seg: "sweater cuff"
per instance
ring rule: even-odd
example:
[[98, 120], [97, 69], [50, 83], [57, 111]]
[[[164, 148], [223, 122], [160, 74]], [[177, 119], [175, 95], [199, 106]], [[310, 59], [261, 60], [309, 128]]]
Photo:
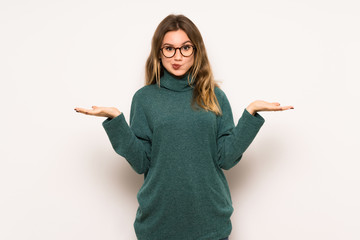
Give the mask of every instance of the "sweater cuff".
[[112, 126], [117, 123], [121, 122], [125, 120], [126, 121], [124, 117], [124, 115], [121, 111], [120, 115], [116, 116], [115, 118], [111, 118], [109, 117], [103, 121], [102, 125], [104, 126], [102, 127], [108, 128]]
[[261, 115], [256, 112], [255, 115], [250, 114], [247, 110], [246, 107], [243, 112], [242, 117], [238, 120], [242, 119], [246, 121], [246, 122], [258, 127], [260, 127], [264, 124], [265, 120]]
[[108, 118], [103, 121], [102, 124], [110, 139], [110, 140], [114, 140], [114, 139], [118, 140], [119, 136], [119, 133], [122, 138], [127, 140], [131, 138], [132, 134], [131, 130], [129, 126], [126, 121], [123, 113], [121, 113], [121, 114], [114, 118]]

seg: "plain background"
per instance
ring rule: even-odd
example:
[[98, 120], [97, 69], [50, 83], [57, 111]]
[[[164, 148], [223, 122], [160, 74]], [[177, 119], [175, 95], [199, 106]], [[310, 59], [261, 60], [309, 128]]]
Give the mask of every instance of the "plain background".
[[136, 239], [133, 224], [138, 205], [136, 196], [144, 177], [135, 173], [125, 159], [115, 153], [101, 124], [106, 119], [75, 113], [74, 107], [113, 106], [123, 112], [128, 122], [132, 95], [144, 84], [144, 69], [154, 31], [161, 20], [171, 13], [186, 15], [196, 24], [202, 34], [216, 79], [223, 82], [221, 86], [229, 98], [236, 123], [245, 107], [254, 100], [278, 101], [283, 105], [293, 105], [296, 109], [283, 112], [262, 112], [266, 122], [238, 165], [225, 172], [229, 182], [235, 211], [232, 217], [233, 230], [229, 238], [251, 240], [360, 239], [359, 148], [359, 101], [358, 97], [360, 74], [360, 4], [357, 0], [239, 1], [89, 1], [85, 0], [45, 1], [3, 0], [0, 5], [1, 150], [0, 161], [0, 239], [34, 239], [38, 240], [89, 239]]

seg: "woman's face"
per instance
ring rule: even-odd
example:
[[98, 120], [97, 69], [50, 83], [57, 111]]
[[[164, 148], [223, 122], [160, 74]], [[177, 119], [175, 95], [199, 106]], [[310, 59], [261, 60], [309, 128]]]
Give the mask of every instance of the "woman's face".
[[[194, 52], [190, 57], [185, 57], [180, 53], [180, 49], [177, 49], [174, 56], [170, 58], [165, 57], [160, 51], [161, 59], [162, 63], [166, 70], [176, 76], [181, 76], [185, 74], [192, 66], [194, 62]], [[166, 46], [176, 48], [181, 47], [185, 45], [194, 45], [190, 40], [187, 35], [183, 30], [180, 29], [176, 31], [170, 31], [165, 34], [161, 47], [162, 48]]]

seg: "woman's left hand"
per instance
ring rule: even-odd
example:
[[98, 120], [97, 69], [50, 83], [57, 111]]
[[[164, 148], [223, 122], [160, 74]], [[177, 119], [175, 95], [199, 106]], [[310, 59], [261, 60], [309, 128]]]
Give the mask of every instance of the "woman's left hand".
[[246, 109], [250, 114], [255, 115], [256, 112], [263, 111], [282, 111], [291, 109], [295, 109], [294, 108], [293, 106], [280, 106], [280, 103], [276, 102], [272, 102], [272, 103], [260, 100], [256, 100], [250, 104], [249, 105]]

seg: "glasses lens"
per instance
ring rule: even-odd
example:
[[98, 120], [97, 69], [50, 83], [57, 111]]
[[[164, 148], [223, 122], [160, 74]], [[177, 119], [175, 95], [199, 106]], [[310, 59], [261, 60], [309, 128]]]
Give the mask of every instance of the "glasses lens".
[[189, 45], [185, 45], [181, 47], [181, 51], [182, 55], [186, 57], [192, 55], [193, 51], [193, 46]]
[[162, 50], [163, 53], [165, 57], [172, 57], [174, 55], [175, 51], [176, 50], [172, 47], [164, 47]]

